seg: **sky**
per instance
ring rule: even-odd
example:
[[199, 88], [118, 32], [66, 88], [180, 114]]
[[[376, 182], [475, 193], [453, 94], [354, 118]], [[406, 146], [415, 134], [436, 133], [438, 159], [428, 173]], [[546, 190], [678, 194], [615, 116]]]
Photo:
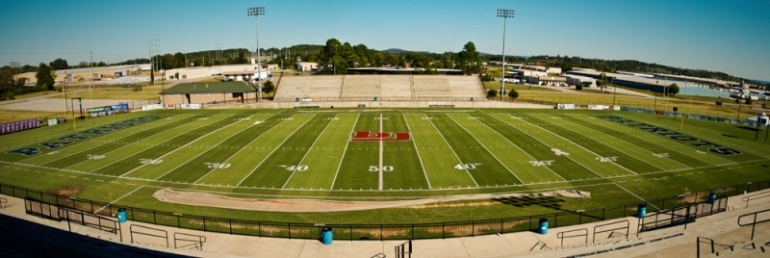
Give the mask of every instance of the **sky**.
[[73, 65], [91, 59], [108, 63], [148, 57], [151, 38], [158, 38], [160, 53], [171, 53], [236, 48], [256, 49], [256, 19], [247, 15], [247, 7], [265, 6], [265, 15], [259, 17], [259, 44], [262, 49], [287, 47], [298, 44], [324, 44], [330, 38], [379, 50], [394, 48], [442, 53], [447, 51], [459, 52], [467, 42], [472, 41], [480, 52], [498, 54], [503, 50], [503, 19], [496, 16], [498, 8], [515, 10], [514, 18], [506, 19], [505, 55], [562, 55], [615, 60], [635, 60], [677, 67], [718, 71], [741, 77], [770, 81], [770, 1], [766, 0], [434, 0], [411, 1], [407, 0], [269, 0], [261, 1], [143, 0], [119, 1], [66, 0], [0, 0], [0, 65], [48, 63], [61, 57]]

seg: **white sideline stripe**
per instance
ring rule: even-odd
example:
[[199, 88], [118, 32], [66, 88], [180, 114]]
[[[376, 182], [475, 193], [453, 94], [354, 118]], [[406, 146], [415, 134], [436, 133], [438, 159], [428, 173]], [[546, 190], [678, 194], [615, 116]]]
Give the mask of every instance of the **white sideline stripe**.
[[[428, 119], [431, 123], [431, 124], [434, 128], [442, 137], [442, 138], [447, 145], [452, 151], [454, 155], [460, 163], [461, 164], [465, 164], [460, 158], [454, 150], [454, 147], [450, 144], [449, 143], [445, 136], [440, 131], [432, 120], [433, 119]], [[473, 182], [476, 187], [478, 188], [479, 186], [475, 179], [464, 165], [463, 168]]]
[[[525, 151], [519, 146], [511, 141], [495, 130], [491, 128], [485, 123], [480, 123], [485, 126], [494, 132], [507, 141], [513, 146], [514, 146], [522, 152], [526, 154], [531, 160], [537, 160], [527, 152]], [[524, 133], [546, 146], [549, 146], [538, 139], [519, 129], [514, 127], [507, 123], [492, 115], [488, 115], [491, 117], [516, 130]], [[560, 178], [564, 181], [568, 181], [560, 175], [547, 166], [545, 166], [545, 168], [555, 175]], [[568, 155], [567, 158], [569, 159]], [[549, 148], [551, 148], [550, 145]], [[524, 183], [524, 181], [521, 182]]]
[[[134, 193], [144, 187], [144, 185], [140, 185], [139, 187], [123, 195], [109, 203], [109, 205], [113, 204], [118, 201]], [[103, 206], [103, 207], [95, 211], [94, 214], [98, 213], [107, 207], [108, 205], [107, 206]]]
[[[154, 179], [158, 180], [161, 178], [183, 166], [191, 162], [196, 159], [200, 156], [211, 151], [216, 151], [215, 148], [204, 151], [200, 151], [198, 154], [184, 162], [180, 163], [180, 164], [161, 175]], [[254, 124], [248, 124], [248, 120], [244, 119], [220, 128], [223, 129], [239, 123], [240, 122], [247, 121], [248, 126], [236, 132], [216, 143], [212, 146], [218, 146], [225, 141], [233, 137], [254, 126]], [[247, 118], [250, 118], [254, 115], [252, 115]], [[172, 151], [173, 153], [176, 149]], [[204, 137], [199, 137], [202, 138]], [[182, 148], [184, 147], [179, 147]]]
[[[226, 163], [242, 151], [248, 146], [254, 143], [255, 141], [275, 128], [279, 127], [280, 124], [286, 121], [287, 120], [282, 120], [282, 121], [272, 127], [253, 139], [247, 144], [245, 145], [235, 153], [233, 154], [224, 161]], [[217, 170], [215, 169], [211, 169], [210, 171], [205, 174], [195, 181], [194, 180], [193, 184], [199, 183], [198, 182], [213, 172]], [[281, 111], [266, 118], [263, 120], [266, 120], [275, 116], [284, 111]]]
[[383, 190], [383, 155], [384, 157], [383, 142], [382, 136], [383, 128], [383, 117], [381, 113], [379, 121], [380, 123], [379, 132], [380, 136], [379, 145], [379, 179], [378, 190], [381, 191]]
[[[516, 117], [520, 119], [519, 120], [538, 128], [542, 130], [558, 137], [594, 155], [596, 155], [596, 157], [603, 157], [599, 155], [583, 146], [563, 137], [562, 136], [544, 128], [537, 125], [529, 122], [520, 117]], [[633, 175], [637, 175], [639, 174], [615, 162], [611, 161], [609, 162], [633, 174]], [[601, 177], [606, 177], [608, 176], [603, 176], [599, 174], [591, 169], [586, 167], [581, 163], [574, 161], [578, 164]]]
[[416, 145], [416, 141], [414, 135], [411, 130], [410, 126], [406, 117], [405, 114], [401, 114], [409, 131], [413, 144], [414, 147], [419, 161], [424, 175], [428, 185], [429, 189], [432, 189], [432, 187], [426, 171], [417, 146]]
[[340, 159], [337, 170], [334, 177], [333, 181], [331, 185], [330, 190], [333, 190], [337, 178], [342, 164], [344, 160], [349, 144], [352, 140], [353, 131], [355, 130], [355, 126], [357, 123], [360, 117], [360, 113], [358, 113], [355, 122], [354, 122], [349, 135], [348, 140], [346, 143], [344, 150], [343, 149], [342, 159]]
[[288, 136], [277, 146], [266, 157], [250, 172], [237, 183], [236, 186], [239, 186], [248, 178], [268, 159], [274, 154], [274, 152], [281, 148], [282, 145], [290, 138], [301, 128], [316, 116], [316, 114], [313, 114], [313, 116], [306, 120], [303, 124], [299, 126]]
[[[176, 152], [176, 151], [186, 147], [209, 135], [236, 124], [237, 123], [231, 123], [230, 125], [224, 126], [199, 137], [191, 141], [186, 144], [175, 149], [167, 153], [166, 153], [155, 159], [161, 159], [171, 154]], [[123, 177], [128, 174], [141, 168], [148, 165], [149, 164], [143, 164], [122, 174], [117, 177]], [[220, 121], [222, 120], [218, 120], [216, 121]], [[223, 120], [226, 119], [225, 117]]]
[[[315, 140], [308, 150], [296, 166], [297, 167], [301, 166], [305, 159], [312, 150], [315, 145], [321, 137], [323, 134], [335, 120], [333, 119], [325, 126], [325, 127]], [[291, 174], [284, 184], [282, 185], [281, 189], [284, 189], [291, 179], [296, 173], [297, 169], [295, 168], [292, 172]], [[336, 117], [336, 114], [335, 114], [333, 118], [337, 118]]]
[[[636, 178], [639, 175], [630, 175], [629, 174], [602, 178], [577, 179], [565, 182], [558, 181], [556, 182], [543, 182], [506, 186], [494, 186], [478, 187], [474, 189], [488, 189], [532, 186], [565, 183], [582, 182], [587, 181], [607, 179], [609, 178], [626, 179]], [[50, 170], [60, 172], [86, 175], [90, 175], [98, 177], [113, 178], [118, 178], [118, 176], [103, 174], [93, 173], [69, 169], [63, 169], [23, 163], [15, 163], [0, 160], [0, 163], [7, 164], [5, 167], [14, 166], [27, 167]], [[179, 182], [162, 182], [144, 178], [123, 177], [119, 179], [129, 180], [137, 182], [170, 184], [184, 186], [200, 186], [213, 188], [230, 189], [271, 189], [264, 187], [257, 188], [253, 187], [225, 186], [217, 185], [196, 184]], [[759, 159], [755, 160], [742, 162], [736, 164], [728, 163], [709, 166], [702, 166], [698, 169], [707, 169], [725, 167], [742, 168], [749, 164], [763, 162], [767, 162], [769, 159]], [[685, 174], [679, 172], [693, 169], [678, 169], [680, 170], [659, 171], [655, 172], [645, 173], [644, 176], [662, 174], [675, 174], [677, 177]], [[442, 188], [440, 189], [427, 189], [419, 190], [413, 189], [402, 191], [424, 192], [447, 191], [456, 190], [451, 188]], [[340, 189], [339, 192], [367, 192], [370, 190], [348, 190]], [[316, 190], [308, 189], [293, 189], [297, 191], [316, 192], [321, 190], [320, 188]], [[709, 173], [716, 173], [724, 170], [724, 168], [712, 171]], [[64, 175], [56, 173], [55, 176], [63, 177]], [[111, 184], [119, 184], [111, 180]], [[403, 190], [391, 190], [397, 192]], [[633, 181], [638, 181], [642, 179], [637, 179]], [[412, 196], [416, 198], [421, 196]], [[149, 184], [144, 186], [150, 187]]]
[[[637, 195], [625, 188], [619, 185], [619, 184], [615, 182], [611, 184], [613, 184], [625, 191], [637, 198], [643, 201], [648, 202], [645, 199]], [[657, 209], [658, 210], [660, 210], [660, 208], [656, 207], [656, 206], [649, 203], [647, 203], [651, 206]]]
[[[130, 158], [144, 152], [146, 150], [155, 146], [161, 145], [174, 139], [183, 135], [179, 135], [175, 137], [169, 137], [165, 140], [161, 142], [157, 143], [154, 144], [147, 148], [138, 151], [121, 159], [115, 161], [107, 164], [98, 168], [94, 169], [90, 171], [89, 172], [93, 173], [104, 168], [112, 165], [119, 162]], [[209, 125], [222, 120], [226, 119], [228, 117], [225, 117], [219, 120], [208, 121], [207, 119], [207, 123], [200, 125], [203, 126]], [[94, 173], [97, 174], [99, 173]]]
[[[447, 115], [452, 121], [458, 125], [467, 133], [480, 145], [497, 160], [500, 165], [501, 165], [520, 182], [523, 184], [525, 182], [522, 180], [509, 168], [498, 158], [496, 154], [492, 152], [482, 143], [469, 131], [460, 123], [458, 122], [453, 118], [449, 115]], [[468, 117], [470, 117], [470, 114], [467, 114]], [[491, 129], [490, 127], [490, 130], [495, 131]]]

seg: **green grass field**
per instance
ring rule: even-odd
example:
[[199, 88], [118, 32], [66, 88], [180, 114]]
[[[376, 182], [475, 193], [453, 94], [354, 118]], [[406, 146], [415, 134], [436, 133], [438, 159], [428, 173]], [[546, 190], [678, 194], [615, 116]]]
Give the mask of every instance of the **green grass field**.
[[[0, 183], [50, 191], [73, 186], [79, 189], [78, 198], [146, 208], [209, 216], [297, 222], [381, 223], [428, 222], [496, 218], [605, 206], [670, 196], [770, 178], [770, 151], [762, 133], [756, 142], [757, 131], [730, 124], [688, 120], [683, 122], [668, 117], [613, 111], [515, 110], [343, 110], [186, 110], [141, 112], [79, 121], [74, 131], [71, 123], [1, 136]], [[524, 208], [503, 203], [476, 205], [469, 201], [449, 205], [417, 209], [405, 208], [325, 214], [253, 212], [162, 203], [152, 198], [152, 193], [161, 188], [209, 192], [229, 196], [253, 198], [313, 198], [379, 200], [480, 193], [533, 193], [565, 189], [573, 189], [591, 192], [591, 199], [560, 198], [559, 206], [528, 205]]]

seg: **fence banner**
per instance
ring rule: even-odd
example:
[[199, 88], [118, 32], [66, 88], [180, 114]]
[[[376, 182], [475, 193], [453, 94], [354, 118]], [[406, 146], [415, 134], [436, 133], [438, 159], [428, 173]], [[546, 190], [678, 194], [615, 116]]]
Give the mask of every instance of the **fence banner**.
[[169, 104], [166, 104], [166, 108], [169, 109], [175, 109], [175, 104], [171, 103], [167, 103]]
[[147, 105], [143, 105], [142, 107], [142, 111], [148, 111], [152, 110], [161, 109], [163, 108], [163, 105], [159, 104], [149, 104]]
[[[610, 108], [610, 106], [604, 105], [590, 105], [587, 107], [591, 110], [609, 110]], [[619, 110], [619, 106], [616, 106], [618, 109]]]
[[201, 107], [201, 105], [199, 104], [181, 104], [181, 108], [184, 109], [200, 109]]
[[40, 119], [34, 118], [35, 119], [30, 119], [12, 122], [4, 124], [0, 124], [0, 135], [8, 134], [13, 133], [20, 131], [36, 128], [40, 127]]

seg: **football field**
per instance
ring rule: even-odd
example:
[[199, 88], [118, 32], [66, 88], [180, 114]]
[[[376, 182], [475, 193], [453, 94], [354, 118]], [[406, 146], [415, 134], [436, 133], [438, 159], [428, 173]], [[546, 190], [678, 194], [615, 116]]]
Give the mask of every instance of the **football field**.
[[[147, 187], [216, 192], [224, 194], [319, 197], [409, 197], [474, 193], [517, 192], [535, 192], [541, 189], [567, 189], [583, 185], [602, 185], [603, 189], [614, 189], [634, 198], [644, 200], [652, 194], [675, 194], [697, 186], [702, 179], [713, 184], [740, 182], [767, 177], [768, 148], [766, 143], [753, 140], [754, 132], [721, 123], [686, 121], [651, 115], [612, 111], [502, 110], [282, 110], [218, 110], [142, 112], [88, 120], [83, 129], [51, 127], [0, 138], [6, 142], [0, 157], [5, 183], [44, 190], [67, 185], [89, 185], [88, 198], [111, 203], [128, 196], [142, 194]], [[614, 198], [597, 192], [594, 198]], [[677, 176], [684, 180], [665, 180]], [[720, 172], [736, 170], [731, 174]]]

